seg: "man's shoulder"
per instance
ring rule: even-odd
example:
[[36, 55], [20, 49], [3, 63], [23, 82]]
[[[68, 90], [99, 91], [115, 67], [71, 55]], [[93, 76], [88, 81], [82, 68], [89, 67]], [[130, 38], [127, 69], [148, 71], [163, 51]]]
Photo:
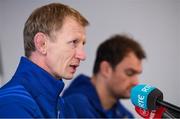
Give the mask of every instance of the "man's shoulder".
[[5, 88], [1, 88], [0, 91], [0, 118], [4, 117], [8, 118], [17, 117], [39, 117], [41, 116], [41, 112], [40, 114], [39, 109], [35, 101], [30, 94], [22, 85], [16, 85], [14, 86], [6, 86]]
[[133, 114], [128, 110], [129, 109], [125, 107], [120, 100], [118, 101], [117, 102], [117, 109], [118, 107], [117, 113], [121, 115], [122, 116], [127, 116], [129, 118], [134, 118]]
[[75, 103], [78, 104], [76, 103], [84, 104], [88, 103], [88, 97], [85, 95], [81, 93], [76, 93], [69, 95], [65, 97], [64, 96], [64, 100], [70, 102]]
[[26, 89], [21, 85], [16, 85], [14, 86], [3, 88], [0, 90], [0, 104], [1, 106], [6, 105], [13, 103], [17, 104], [26, 105], [33, 108], [34, 105], [35, 107], [35, 102], [34, 100], [28, 91], [26, 91]]
[[66, 102], [72, 107], [76, 114], [78, 118], [94, 118], [96, 117], [94, 112], [94, 110], [95, 112], [94, 107], [92, 107], [91, 103], [86, 95], [84, 95], [80, 93], [75, 93], [77, 94], [74, 94], [67, 96], [64, 98], [65, 102]]
[[75, 93], [77, 94], [74, 94], [64, 97], [65, 102], [67, 102], [75, 107], [82, 108], [87, 107], [85, 108], [90, 108], [91, 107], [91, 103], [87, 96], [80, 93]]
[[77, 76], [72, 82], [73, 86], [74, 85], [82, 84], [83, 82], [83, 84], [89, 82], [90, 81], [90, 77], [84, 74], [81, 74]]
[[92, 89], [91, 90], [92, 86], [92, 85], [90, 81], [90, 78], [82, 74], [78, 76], [71, 82], [71, 84], [64, 90], [63, 94], [63, 98], [64, 97], [74, 94], [78, 94], [74, 97], [78, 97], [76, 98], [80, 97], [78, 96], [80, 93], [83, 94], [89, 93]]

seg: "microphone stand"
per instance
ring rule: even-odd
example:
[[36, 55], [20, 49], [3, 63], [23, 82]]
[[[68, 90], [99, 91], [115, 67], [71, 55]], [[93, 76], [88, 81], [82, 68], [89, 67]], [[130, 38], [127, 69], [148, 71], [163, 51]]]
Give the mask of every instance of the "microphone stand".
[[165, 111], [162, 116], [162, 118], [174, 118], [176, 117], [167, 111]]
[[[178, 107], [165, 101], [162, 101], [162, 100], [157, 100], [157, 104], [165, 107], [165, 108], [167, 108], [168, 111], [166, 111], [167, 113], [166, 113], [167, 115], [166, 116], [171, 116], [172, 114], [171, 113], [173, 113], [173, 115], [175, 115], [175, 117], [180, 117], [180, 107]], [[169, 117], [169, 118], [173, 118], [173, 117]], [[172, 112], [170, 113], [170, 112]]]

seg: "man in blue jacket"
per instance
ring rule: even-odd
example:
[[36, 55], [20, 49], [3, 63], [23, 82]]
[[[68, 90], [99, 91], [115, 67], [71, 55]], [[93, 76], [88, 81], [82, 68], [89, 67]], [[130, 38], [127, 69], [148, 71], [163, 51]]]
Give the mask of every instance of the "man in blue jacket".
[[144, 51], [138, 42], [135, 41], [131, 38], [127, 36], [121, 35], [114, 35], [105, 41], [98, 47], [93, 72], [93, 76], [89, 77], [84, 75], [79, 75], [71, 84], [65, 91], [63, 95], [68, 102], [72, 104], [75, 111], [79, 117], [88, 118], [133, 118], [132, 113], [127, 110], [120, 102], [119, 99], [128, 99], [130, 96], [130, 91], [132, 87], [138, 84], [138, 76], [142, 71], [142, 61], [146, 56]]
[[0, 89], [0, 118], [13, 118], [11, 117], [20, 118], [50, 118], [73, 117], [75, 116], [73, 109], [63, 98], [59, 97], [59, 95], [63, 89], [64, 85], [62, 78], [67, 79], [71, 79], [76, 71], [76, 68], [80, 65], [80, 61], [85, 60], [85, 53], [83, 49], [84, 47], [86, 34], [85, 33], [85, 28], [88, 24], [88, 21], [77, 11], [69, 6], [58, 3], [52, 3], [36, 9], [32, 13], [27, 20], [25, 24], [24, 31], [24, 39], [25, 57], [21, 57], [19, 65], [14, 75], [11, 80]]

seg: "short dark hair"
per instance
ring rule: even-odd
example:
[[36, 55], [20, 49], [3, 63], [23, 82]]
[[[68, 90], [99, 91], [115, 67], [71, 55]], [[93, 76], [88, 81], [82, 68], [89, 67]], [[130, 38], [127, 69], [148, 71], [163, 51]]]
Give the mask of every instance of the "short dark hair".
[[59, 3], [50, 3], [52, 4], [45, 5], [34, 10], [27, 20], [24, 27], [24, 42], [25, 56], [29, 57], [30, 56], [32, 51], [35, 51], [35, 47], [34, 42], [33, 40], [35, 35], [39, 32], [41, 32], [50, 36], [51, 32], [54, 31], [61, 29], [64, 22], [64, 20], [66, 17], [70, 17], [75, 20], [81, 25], [84, 27], [88, 25], [89, 23], [78, 11], [66, 5]]
[[129, 37], [125, 35], [120, 35], [118, 34], [111, 37], [99, 45], [99, 46], [96, 53], [96, 57], [93, 70], [93, 74], [97, 74], [98, 73], [100, 68], [100, 64], [102, 61], [106, 61], [109, 62], [109, 63], [113, 69], [115, 68], [118, 63], [122, 61], [125, 56], [130, 52], [132, 52], [136, 55], [138, 59], [142, 60], [142, 59], [146, 58], [146, 56], [145, 52], [139, 43], [132, 38]]

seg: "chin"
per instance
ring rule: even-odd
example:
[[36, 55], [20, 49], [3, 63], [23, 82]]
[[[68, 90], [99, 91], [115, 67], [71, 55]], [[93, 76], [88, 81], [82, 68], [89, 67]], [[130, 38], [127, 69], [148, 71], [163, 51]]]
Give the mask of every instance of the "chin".
[[69, 77], [65, 78], [62, 78], [66, 80], [70, 80], [74, 77], [69, 78]]
[[126, 94], [128, 95], [121, 95], [120, 98], [123, 99], [129, 99], [130, 98], [130, 94]]
[[123, 99], [129, 99], [131, 97], [125, 96], [119, 98]]
[[73, 78], [73, 75], [66, 75], [68, 76], [64, 76], [63, 79], [70, 80]]

